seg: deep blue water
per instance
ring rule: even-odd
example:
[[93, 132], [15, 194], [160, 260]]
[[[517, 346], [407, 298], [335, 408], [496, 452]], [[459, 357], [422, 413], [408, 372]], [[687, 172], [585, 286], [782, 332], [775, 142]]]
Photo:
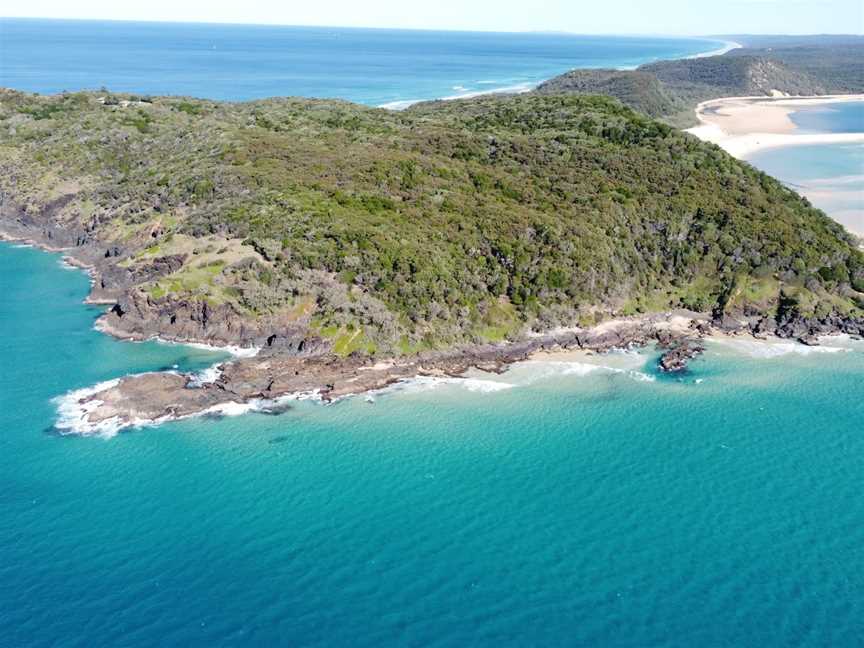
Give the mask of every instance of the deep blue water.
[[656, 377], [652, 352], [523, 365], [500, 377], [479, 376], [464, 384], [419, 385], [377, 397], [375, 405], [356, 398], [329, 407], [303, 401], [280, 417], [253, 414], [220, 420], [191, 420], [102, 438], [55, 435], [56, 395], [131, 371], [203, 367], [216, 357], [174, 345], [117, 343], [91, 329], [99, 310], [81, 305], [89, 284], [82, 273], [60, 269], [57, 256], [0, 243], [0, 619], [3, 646], [468, 646], [854, 646], [864, 637], [864, 428], [864, 345], [835, 352], [756, 342], [716, 345], [682, 382]]
[[0, 19], [0, 86], [42, 93], [101, 88], [139, 93], [188, 95], [215, 99], [242, 100], [286, 95], [338, 98], [374, 105], [456, 96], [505, 88], [523, 89], [575, 67], [630, 67], [656, 60], [688, 56], [721, 48], [721, 42], [704, 39], [576, 36], [556, 34], [482, 33], [235, 25]]

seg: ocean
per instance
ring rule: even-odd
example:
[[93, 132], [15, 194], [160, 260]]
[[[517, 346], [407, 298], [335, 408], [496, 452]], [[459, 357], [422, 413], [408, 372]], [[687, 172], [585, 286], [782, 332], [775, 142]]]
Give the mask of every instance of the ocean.
[[222, 100], [245, 100], [279, 96], [339, 98], [370, 105], [401, 107], [413, 101], [464, 96], [483, 92], [528, 90], [539, 82], [577, 67], [607, 67], [628, 68], [656, 60], [691, 56], [725, 47], [722, 41], [688, 38], [578, 36], [563, 34], [451, 32], [272, 26], [11, 19], [0, 19], [0, 86], [44, 94], [105, 87], [116, 92], [183, 95]]
[[302, 401], [280, 416], [253, 414], [223, 419], [195, 419], [127, 432], [110, 439], [57, 435], [58, 395], [133, 371], [205, 368], [221, 356], [177, 345], [117, 342], [92, 330], [99, 308], [81, 305], [89, 284], [83, 272], [63, 269], [55, 254], [0, 243], [0, 448], [0, 638], [3, 646], [466, 646], [853, 646], [864, 636], [864, 462], [863, 344], [840, 340], [830, 349], [751, 341], [715, 344], [681, 381], [656, 374], [654, 352], [612, 354], [567, 363], [526, 363], [501, 376], [474, 375], [471, 381], [422, 382], [328, 406]]
[[469, 380], [418, 381], [331, 405], [301, 401], [279, 416], [251, 413], [238, 417], [197, 419], [123, 432], [112, 438], [60, 434], [57, 425], [68, 392], [133, 372], [168, 370], [202, 371], [227, 355], [179, 345], [118, 342], [92, 329], [101, 308], [82, 304], [90, 285], [85, 273], [65, 267], [57, 254], [0, 242], [0, 645], [13, 647], [262, 646], [615, 646], [641, 648], [657, 646], [855, 646], [864, 642], [864, 427], [864, 343], [841, 338], [824, 347], [746, 340], [715, 342], [681, 379], [658, 375], [654, 350], [521, 364], [499, 377], [475, 373]]

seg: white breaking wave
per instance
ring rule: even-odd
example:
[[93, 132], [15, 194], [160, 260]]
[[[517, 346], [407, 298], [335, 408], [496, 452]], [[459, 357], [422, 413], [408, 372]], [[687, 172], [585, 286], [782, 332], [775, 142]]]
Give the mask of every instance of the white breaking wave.
[[[459, 94], [442, 97], [436, 100], [452, 101], [460, 99], [473, 98], [486, 95], [501, 94], [522, 94], [532, 91], [540, 82], [526, 82], [518, 84], [506, 86], [498, 88], [472, 91], [462, 88]], [[384, 103], [378, 106], [380, 108], [397, 111], [406, 109], [415, 104], [425, 101], [431, 101], [426, 99], [412, 99], [410, 100], [402, 100]]]
[[64, 395], [55, 398], [52, 402], [56, 404], [58, 415], [55, 427], [60, 434], [65, 435], [100, 436], [104, 438], [112, 438], [122, 427], [115, 418], [94, 424], [86, 420], [87, 415], [100, 405], [101, 401], [91, 401], [83, 404], [80, 401], [119, 384], [120, 379], [114, 379], [85, 388], [71, 391]]
[[234, 345], [225, 345], [223, 346], [204, 343], [186, 342], [178, 342], [167, 340], [155, 336], [151, 339], [161, 344], [189, 347], [207, 351], [228, 353], [237, 358], [249, 358], [254, 357], [261, 351], [260, 347], [242, 347]]
[[379, 108], [396, 111], [403, 110], [417, 103], [425, 101], [421, 99], [413, 99], [411, 100], [401, 100], [390, 102], [385, 103], [378, 106]]
[[655, 376], [633, 369], [584, 362], [572, 361], [540, 360], [532, 360], [521, 363], [519, 365], [538, 369], [528, 379], [530, 384], [555, 376], [574, 376], [585, 377], [598, 372], [605, 372], [624, 376], [639, 382], [652, 382], [656, 380]]
[[485, 393], [498, 392], [511, 389], [516, 386], [512, 383], [487, 379], [468, 377], [452, 377], [418, 376], [413, 378], [406, 379], [374, 391], [370, 394], [380, 395], [389, 393], [408, 392], [413, 392], [433, 390], [447, 386], [453, 386], [460, 387], [472, 392]]
[[835, 353], [849, 350], [839, 346], [809, 346], [794, 341], [766, 340], [722, 338], [712, 338], [713, 342], [750, 357], [762, 359], [771, 359], [793, 354], [804, 356], [815, 354]]
[[468, 91], [458, 95], [448, 96], [443, 98], [445, 101], [477, 97], [486, 95], [501, 94], [523, 94], [529, 92], [535, 88], [540, 83], [534, 82], [523, 82], [523, 83], [485, 90]]
[[[396, 111], [404, 110], [417, 103], [433, 100], [441, 100], [448, 101], [494, 94], [521, 94], [529, 92], [536, 88], [543, 81], [536, 81], [506, 85], [502, 87], [470, 91], [465, 86], [457, 85], [450, 88], [460, 94], [431, 99], [420, 99], [398, 100], [379, 104], [379, 108]], [[732, 41], [724, 41], [723, 46], [718, 49], [689, 56], [684, 58], [700, 58], [723, 55], [732, 50], [742, 48], [742, 44]], [[485, 86], [496, 85], [502, 82], [491, 80], [481, 80], [476, 82], [476, 85]], [[615, 67], [620, 70], [636, 70], [640, 65], [625, 65]]]
[[217, 364], [192, 374], [189, 382], [189, 386], [195, 388], [199, 388], [206, 384], [212, 384], [216, 382], [222, 374], [222, 370], [220, 369], [221, 363]]
[[288, 403], [298, 401], [322, 401], [319, 390], [309, 392], [300, 392], [283, 396], [273, 399], [253, 399], [244, 403], [228, 402], [215, 405], [199, 413], [184, 417], [177, 417], [175, 420], [205, 416], [214, 416], [234, 417], [255, 412], [266, 412], [279, 409]]
[[321, 402], [320, 391], [303, 392], [287, 395], [274, 399], [253, 399], [244, 403], [231, 402], [221, 403], [196, 413], [182, 416], [168, 415], [154, 419], [133, 419], [127, 421], [114, 417], [95, 423], [88, 421], [87, 416], [103, 403], [99, 399], [81, 403], [81, 401], [102, 391], [116, 386], [122, 379], [114, 379], [90, 387], [72, 391], [53, 400], [57, 407], [58, 417], [54, 428], [62, 435], [74, 435], [107, 439], [114, 438], [122, 429], [154, 427], [168, 422], [208, 416], [233, 417], [253, 412], [269, 412], [278, 411], [291, 401], [316, 400]]

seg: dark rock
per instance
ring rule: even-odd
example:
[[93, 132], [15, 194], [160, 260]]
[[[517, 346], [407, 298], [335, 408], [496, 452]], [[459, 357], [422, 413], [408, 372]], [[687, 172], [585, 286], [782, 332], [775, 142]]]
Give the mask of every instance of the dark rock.
[[663, 372], [670, 373], [678, 373], [686, 370], [688, 365], [689, 361], [700, 355], [704, 352], [705, 348], [700, 342], [690, 339], [683, 339], [673, 342], [666, 352], [662, 355], [659, 361], [659, 367]]

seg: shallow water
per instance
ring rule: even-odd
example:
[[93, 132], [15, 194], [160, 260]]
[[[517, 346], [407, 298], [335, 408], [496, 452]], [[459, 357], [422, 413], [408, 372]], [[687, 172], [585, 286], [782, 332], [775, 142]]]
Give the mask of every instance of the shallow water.
[[838, 102], [799, 107], [790, 116], [791, 120], [796, 124], [798, 131], [803, 134], [810, 133], [864, 133], [864, 101], [850, 101], [848, 102]]
[[649, 37], [609, 37], [527, 33], [515, 34], [237, 25], [0, 19], [0, 86], [42, 93], [101, 88], [136, 93], [188, 95], [213, 99], [242, 100], [276, 96], [335, 97], [366, 104], [402, 106], [407, 102], [507, 89], [522, 90], [575, 67], [633, 67], [659, 59], [678, 58], [719, 49], [724, 44], [716, 40]]
[[9, 646], [282, 645], [325, 646], [436, 645], [797, 646], [854, 645], [864, 631], [864, 518], [863, 347], [841, 341], [849, 349], [833, 352], [747, 341], [715, 345], [682, 381], [656, 375], [653, 354], [614, 354], [565, 363], [526, 363], [499, 377], [476, 374], [468, 384], [442, 381], [396, 387], [374, 399], [354, 398], [329, 407], [302, 401], [280, 416], [257, 414], [219, 420], [196, 419], [122, 434], [110, 440], [53, 435], [56, 395], [125, 373], [171, 366], [200, 369], [218, 358], [204, 351], [153, 343], [131, 344], [113, 341], [91, 329], [99, 310], [79, 304], [88, 289], [85, 275], [60, 269], [57, 256], [2, 244], [0, 248], [0, 358], [0, 635]]
[[821, 144], [802, 146], [790, 146], [759, 151], [747, 157], [751, 164], [777, 178], [808, 198], [815, 205], [852, 231], [864, 236], [864, 144]]

